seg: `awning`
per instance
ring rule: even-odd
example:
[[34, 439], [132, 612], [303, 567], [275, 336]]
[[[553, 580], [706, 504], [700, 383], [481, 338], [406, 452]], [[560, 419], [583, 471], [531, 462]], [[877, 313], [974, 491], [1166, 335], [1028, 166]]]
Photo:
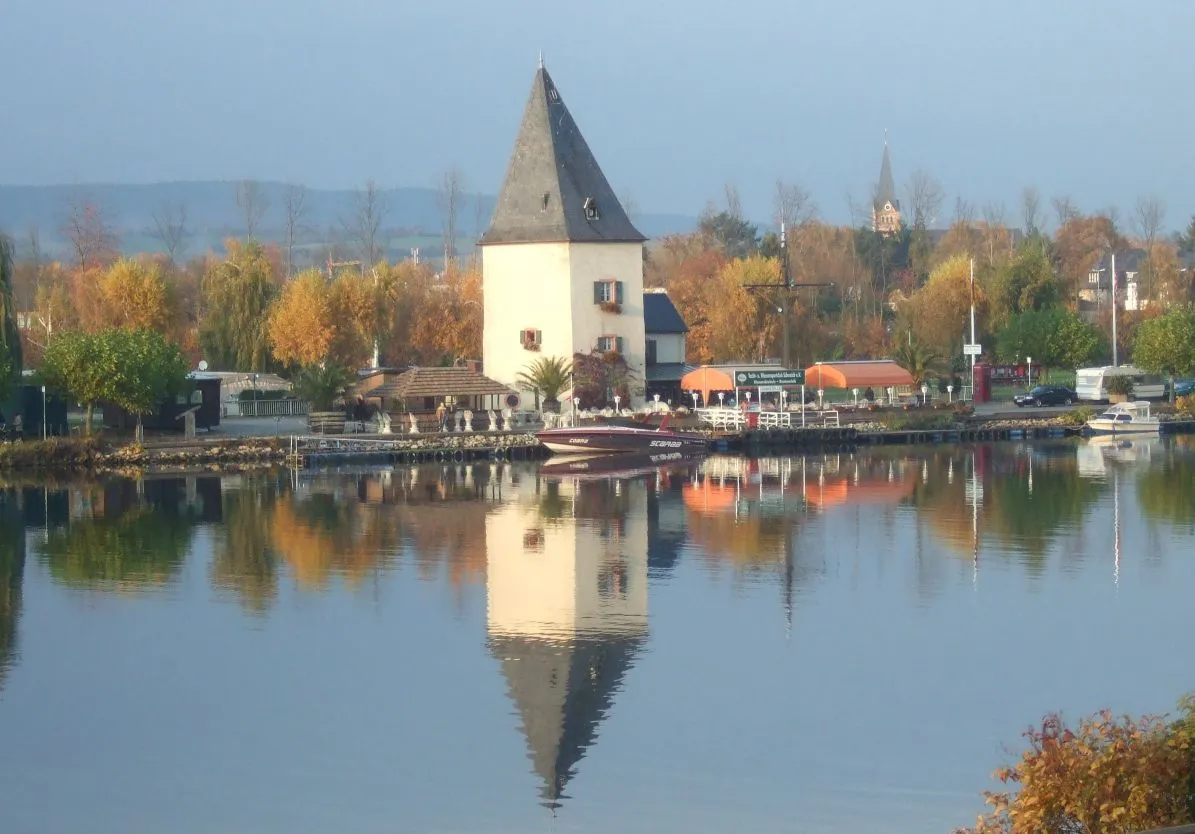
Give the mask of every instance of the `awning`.
[[701, 392], [704, 404], [709, 405], [711, 391], [732, 391], [736, 387], [730, 376], [726, 372], [707, 366], [703, 366], [687, 374], [681, 379], [680, 386], [682, 390]]
[[857, 361], [828, 362], [809, 366], [805, 372], [806, 385], [815, 388], [881, 388], [914, 385], [913, 379], [909, 372], [890, 359]]
[[679, 381], [693, 368], [683, 363], [660, 363], [647, 366], [645, 377], [648, 383], [662, 383]]

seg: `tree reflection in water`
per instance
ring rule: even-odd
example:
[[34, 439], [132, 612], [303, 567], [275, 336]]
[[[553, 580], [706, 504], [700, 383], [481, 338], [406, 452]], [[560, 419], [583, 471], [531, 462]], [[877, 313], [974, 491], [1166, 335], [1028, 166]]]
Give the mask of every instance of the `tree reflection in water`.
[[[219, 481], [215, 478], [190, 479], [173, 478], [139, 481], [115, 480], [71, 488], [71, 520], [63, 527], [49, 530], [38, 555], [55, 579], [71, 587], [137, 591], [164, 586], [174, 581], [189, 551], [194, 524], [203, 519], [204, 506], [209, 506], [211, 487], [219, 494]], [[204, 481], [202, 494], [195, 482]], [[218, 521], [218, 507], [212, 520]]]
[[26, 549], [26, 539], [18, 503], [18, 494], [16, 490], [4, 489], [0, 491], [0, 689], [2, 691], [7, 673], [17, 660], [17, 627], [21, 612], [22, 590]]
[[1190, 442], [1195, 438], [1181, 437], [1150, 466], [1142, 470], [1137, 480], [1137, 494], [1143, 513], [1149, 518], [1165, 522], [1189, 532], [1195, 525], [1195, 451]]

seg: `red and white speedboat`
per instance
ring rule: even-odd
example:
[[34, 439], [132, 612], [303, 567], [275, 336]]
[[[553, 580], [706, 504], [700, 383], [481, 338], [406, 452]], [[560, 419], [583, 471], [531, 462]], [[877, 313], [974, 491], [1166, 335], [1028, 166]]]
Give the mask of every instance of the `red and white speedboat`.
[[553, 453], [564, 454], [627, 453], [652, 454], [664, 452], [679, 452], [689, 454], [708, 451], [710, 441], [704, 435], [678, 432], [668, 429], [668, 416], [657, 427], [626, 421], [548, 429], [536, 433], [537, 439]]

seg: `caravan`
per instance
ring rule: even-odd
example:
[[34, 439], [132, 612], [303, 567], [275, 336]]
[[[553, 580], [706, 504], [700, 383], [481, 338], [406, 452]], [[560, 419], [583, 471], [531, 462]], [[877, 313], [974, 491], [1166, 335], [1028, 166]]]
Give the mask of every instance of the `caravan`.
[[1079, 369], [1076, 373], [1076, 383], [1075, 390], [1080, 400], [1090, 402], [1108, 402], [1109, 396], [1106, 385], [1110, 378], [1116, 376], [1130, 376], [1133, 381], [1133, 398], [1137, 400], [1160, 399], [1166, 395], [1165, 379], [1159, 375], [1150, 375], [1132, 366], [1122, 365]]

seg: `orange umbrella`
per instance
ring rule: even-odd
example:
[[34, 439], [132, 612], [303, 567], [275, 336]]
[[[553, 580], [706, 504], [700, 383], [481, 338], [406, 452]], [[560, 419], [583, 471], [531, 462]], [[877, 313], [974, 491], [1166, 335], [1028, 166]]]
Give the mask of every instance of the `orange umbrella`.
[[701, 392], [704, 405], [710, 405], [710, 391], [729, 391], [735, 388], [734, 383], [726, 372], [707, 366], [703, 366], [690, 372], [683, 377], [680, 384], [681, 390]]

